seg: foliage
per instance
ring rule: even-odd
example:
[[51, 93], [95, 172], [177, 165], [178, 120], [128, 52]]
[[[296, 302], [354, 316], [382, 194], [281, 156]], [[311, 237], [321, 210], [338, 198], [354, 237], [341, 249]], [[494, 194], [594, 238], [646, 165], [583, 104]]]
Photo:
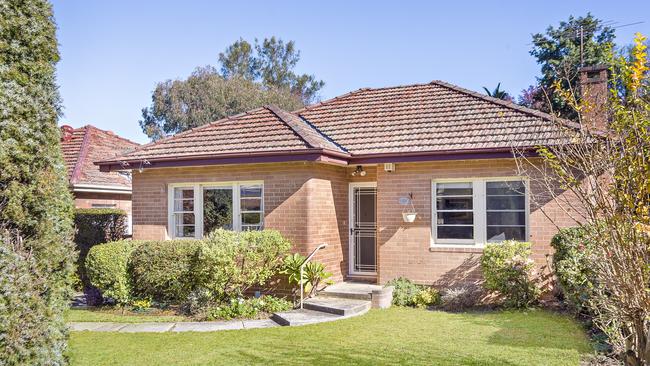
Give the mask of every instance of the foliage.
[[242, 38], [229, 46], [219, 56], [221, 72], [211, 66], [197, 68], [186, 80], [169, 80], [157, 84], [152, 96], [152, 105], [142, 110], [141, 128], [151, 139], [155, 140], [229, 116], [237, 114], [265, 105], [274, 105], [287, 110], [296, 110], [317, 100], [320, 89], [324, 86], [324, 82], [316, 79], [313, 75], [296, 74], [294, 70], [301, 56], [293, 41], [286, 42], [272, 37], [259, 42], [256, 38], [254, 46]]
[[113, 299], [116, 303], [123, 306], [129, 304], [132, 298], [132, 289], [131, 280], [129, 272], [129, 265], [131, 254], [135, 248], [140, 243], [132, 241], [124, 240], [98, 245], [91, 248], [86, 258], [85, 265], [89, 281], [94, 286], [100, 290], [103, 296]]
[[427, 308], [436, 305], [440, 304], [440, 294], [435, 288], [431, 287], [426, 287], [419, 290], [413, 299], [413, 305], [418, 308]]
[[141, 298], [150, 298], [157, 301], [168, 302], [177, 302], [185, 300], [195, 286], [195, 259], [197, 251], [201, 244], [196, 240], [170, 240], [168, 241], [145, 241], [138, 245], [131, 255], [129, 263], [129, 273], [133, 286], [133, 296]]
[[[578, 70], [581, 66], [581, 49], [583, 61], [582, 66], [594, 66], [608, 63], [610, 52], [613, 48], [615, 36], [614, 29], [588, 13], [585, 17], [576, 17], [570, 16], [567, 21], [563, 21], [556, 27], [549, 26], [545, 33], [537, 33], [532, 36], [533, 49], [529, 52], [541, 66], [541, 75], [538, 79], [538, 88], [532, 103], [547, 112], [553, 112], [563, 118], [577, 118], [576, 111], [568, 104], [566, 100], [555, 93], [559, 81], [561, 89], [578, 91]], [[581, 39], [584, 46], [581, 48]], [[548, 99], [551, 103], [546, 103]]]
[[271, 313], [288, 310], [292, 307], [291, 303], [283, 299], [274, 297], [269, 295], [266, 295], [259, 298], [234, 298], [227, 302], [221, 304], [212, 308], [208, 312], [208, 320], [218, 320], [216, 319], [229, 320], [235, 318], [252, 318], [256, 317], [261, 313]]
[[[604, 332], [623, 362], [630, 366], [650, 363], [650, 288], [650, 148], [650, 102], [648, 98], [650, 81], [645, 37], [637, 33], [629, 57], [616, 56], [610, 51], [607, 63], [610, 67], [610, 83], [616, 86], [609, 89], [609, 98], [606, 108], [608, 126], [596, 136], [588, 127], [577, 130], [560, 127], [561, 138], [568, 139], [573, 143], [538, 149], [545, 165], [528, 174], [533, 182], [543, 187], [561, 187], [568, 193], [560, 196], [557, 192], [548, 191], [548, 196], [557, 202], [559, 209], [572, 215], [584, 230], [584, 240], [593, 246], [587, 253], [587, 266], [593, 275], [593, 290], [589, 297], [589, 309], [598, 328]], [[593, 106], [587, 101], [578, 99], [569, 90], [562, 90], [558, 95], [584, 119]]]
[[553, 237], [551, 244], [554, 249], [553, 260], [553, 271], [558, 280], [566, 301], [578, 312], [588, 312], [588, 306], [592, 296], [595, 280], [593, 271], [589, 263], [589, 255], [591, 257], [594, 244], [589, 241], [590, 236], [585, 227], [577, 227], [563, 229]]
[[[75, 254], [72, 238], [72, 199], [68, 189], [67, 175], [59, 145], [60, 133], [56, 122], [60, 109], [60, 100], [55, 79], [55, 66], [59, 59], [51, 4], [44, 0], [31, 0], [19, 1], [9, 0], [0, 2], [0, 102], [2, 112], [0, 116], [0, 229], [7, 230], [20, 239], [21, 245], [7, 247], [13, 254], [5, 253], [5, 258], [29, 258], [29, 264], [16, 264], [19, 272], [29, 267], [31, 280], [20, 280], [15, 283], [16, 290], [25, 292], [20, 297], [29, 300], [35, 311], [34, 316], [21, 316], [20, 312], [8, 315], [13, 319], [0, 337], [22, 334], [26, 337], [19, 355], [15, 354], [17, 362], [28, 364], [65, 364], [66, 336], [62, 315], [70, 297], [74, 268]], [[35, 331], [33, 321], [40, 321], [39, 327], [47, 327], [41, 331]]]
[[132, 306], [133, 310], [137, 312], [141, 312], [151, 308], [153, 302], [149, 299], [140, 299], [132, 302], [131, 306]]
[[76, 232], [74, 239], [77, 249], [79, 253], [77, 261], [77, 273], [85, 289], [90, 285], [85, 272], [84, 262], [89, 250], [93, 246], [99, 244], [123, 239], [126, 233], [127, 217], [126, 213], [122, 210], [106, 208], [76, 208], [74, 216], [74, 221]]
[[330, 278], [332, 273], [325, 271], [325, 266], [321, 263], [317, 261], [311, 261], [306, 264], [303, 269], [303, 277], [300, 276], [300, 268], [307, 258], [297, 253], [285, 257], [280, 273], [285, 274], [289, 283], [296, 286], [295, 290], [299, 292], [299, 288], [302, 281], [304, 291], [309, 298], [321, 289], [320, 284], [329, 285], [333, 283]]
[[451, 288], [445, 290], [441, 296], [441, 307], [443, 310], [457, 312], [473, 308], [477, 306], [483, 296], [483, 290], [477, 285], [470, 284]]
[[303, 106], [300, 99], [287, 91], [274, 88], [267, 88], [255, 82], [241, 78], [225, 78], [213, 67], [208, 66], [195, 69], [186, 80], [168, 80], [157, 84], [152, 95], [152, 102], [151, 106], [142, 110], [142, 118], [139, 123], [144, 133], [155, 140], [215, 121], [225, 117], [238, 114], [265, 105], [276, 105], [281, 108], [289, 110], [294, 110]]
[[499, 243], [490, 243], [484, 248], [480, 262], [481, 268], [485, 281], [484, 285], [486, 289], [498, 292], [504, 299], [505, 307], [525, 308], [536, 303], [540, 294], [540, 290], [535, 282], [534, 261], [530, 259], [531, 249], [531, 243], [512, 241], [506, 241]]
[[394, 286], [392, 303], [397, 306], [414, 306], [418, 307], [437, 304], [439, 300], [439, 293], [433, 288], [420, 285], [414, 283], [410, 280], [404, 277], [400, 277], [387, 282], [386, 286]]
[[512, 101], [512, 97], [504, 90], [500, 89], [500, 84], [499, 82], [495, 89], [491, 91], [487, 87], [483, 87], [484, 90], [488, 96], [499, 99], [508, 101]]
[[197, 286], [210, 290], [215, 298], [220, 300], [232, 297], [241, 297], [249, 289], [254, 286], [264, 286], [280, 269], [283, 257], [292, 245], [276, 230], [251, 231], [237, 233], [221, 229], [217, 229], [210, 234], [201, 242], [197, 252], [195, 265], [193, 272], [196, 278]]

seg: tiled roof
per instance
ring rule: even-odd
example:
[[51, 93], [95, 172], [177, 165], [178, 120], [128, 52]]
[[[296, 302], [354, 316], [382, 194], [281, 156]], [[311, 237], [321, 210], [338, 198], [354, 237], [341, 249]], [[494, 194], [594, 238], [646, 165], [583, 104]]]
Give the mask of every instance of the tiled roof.
[[461, 151], [500, 149], [555, 144], [558, 140], [556, 125], [550, 115], [477, 93], [440, 81], [432, 83], [373, 89], [366, 88], [289, 113], [271, 105], [214, 122], [141, 147], [132, 152], [104, 162], [124, 161], [189, 159], [195, 157], [218, 157], [226, 154], [269, 153], [320, 149], [350, 156], [366, 156], [374, 154]]
[[[123, 175], [116, 172], [100, 172], [99, 167], [93, 164], [96, 161], [115, 157], [132, 150], [139, 145], [134, 142], [118, 136], [111, 132], [99, 129], [90, 125], [74, 129], [66, 126], [62, 127], [63, 137], [61, 143], [69, 180], [71, 185], [83, 184], [109, 186], [131, 187], [131, 181]], [[67, 127], [70, 136], [65, 136]]]

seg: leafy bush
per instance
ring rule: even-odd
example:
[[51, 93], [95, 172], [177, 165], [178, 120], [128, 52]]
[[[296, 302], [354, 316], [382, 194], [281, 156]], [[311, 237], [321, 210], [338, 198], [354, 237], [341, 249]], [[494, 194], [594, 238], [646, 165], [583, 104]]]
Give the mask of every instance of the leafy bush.
[[588, 312], [588, 303], [591, 297], [595, 282], [595, 276], [589, 264], [588, 258], [594, 245], [587, 240], [588, 236], [584, 228], [577, 227], [563, 229], [553, 237], [551, 244], [555, 251], [553, 258], [553, 269], [566, 300], [576, 311], [583, 312]]
[[420, 289], [412, 300], [414, 306], [420, 308], [427, 308], [431, 306], [438, 305], [440, 302], [440, 294], [435, 288], [431, 287], [425, 287]]
[[236, 318], [252, 318], [256, 317], [261, 313], [270, 313], [284, 311], [291, 309], [291, 303], [283, 299], [267, 295], [258, 298], [234, 298], [229, 301], [209, 309], [207, 319], [210, 320], [215, 320], [219, 319], [228, 320]]
[[463, 286], [446, 289], [441, 296], [441, 306], [443, 310], [450, 311], [461, 311], [475, 307], [479, 302], [483, 296], [483, 292], [479, 286], [478, 286], [472, 284]]
[[398, 306], [411, 306], [423, 308], [439, 304], [440, 298], [439, 292], [434, 287], [419, 285], [414, 283], [410, 280], [403, 277], [399, 277], [388, 282], [386, 286], [394, 286], [392, 304]]
[[480, 261], [486, 289], [497, 292], [504, 297], [504, 305], [508, 307], [524, 308], [536, 303], [540, 294], [540, 290], [535, 282], [534, 262], [530, 259], [531, 249], [531, 243], [512, 241], [505, 241], [501, 243], [491, 243], [485, 247]]
[[292, 246], [278, 231], [270, 230], [235, 233], [227, 230], [217, 229], [207, 236], [200, 244], [198, 248], [193, 272], [196, 279], [196, 285], [211, 291], [216, 300], [221, 300], [233, 297], [242, 297], [245, 292], [254, 286], [263, 286], [278, 272], [282, 263], [282, 258]]
[[91, 284], [100, 290], [103, 296], [111, 298], [117, 303], [121, 305], [125, 305], [129, 304], [132, 298], [132, 289], [130, 276], [128, 271], [131, 254], [139, 242], [123, 240], [99, 245], [92, 247], [87, 256], [85, 263], [88, 278]]
[[126, 234], [127, 216], [126, 212], [122, 210], [106, 208], [77, 208], [75, 211], [74, 220], [76, 231], [74, 239], [78, 253], [77, 266], [77, 274], [79, 283], [77, 286], [84, 290], [92, 306], [96, 300], [96, 289], [92, 288], [85, 272], [85, 259], [91, 247], [95, 245], [119, 240], [123, 239]]
[[150, 299], [140, 299], [132, 302], [132, 309], [137, 312], [142, 312], [152, 307], [152, 303]]
[[302, 281], [304, 291], [310, 298], [315, 292], [320, 290], [319, 286], [323, 283], [326, 285], [332, 284], [331, 277], [332, 273], [325, 271], [325, 266], [321, 263], [317, 261], [311, 261], [304, 266], [303, 271], [303, 279], [300, 278], [300, 267], [307, 258], [297, 253], [285, 257], [283, 263], [281, 273], [287, 275], [288, 283], [296, 286], [294, 293], [299, 292], [299, 288]]
[[135, 297], [151, 299], [162, 302], [177, 302], [185, 300], [196, 285], [194, 274], [194, 268], [196, 253], [201, 244], [200, 240], [170, 240], [168, 241], [144, 241], [132, 252], [129, 269], [133, 285], [133, 293]]

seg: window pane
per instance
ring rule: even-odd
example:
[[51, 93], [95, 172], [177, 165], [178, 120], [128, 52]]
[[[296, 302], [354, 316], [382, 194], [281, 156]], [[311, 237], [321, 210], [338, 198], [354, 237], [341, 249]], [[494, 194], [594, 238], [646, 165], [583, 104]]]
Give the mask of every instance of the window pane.
[[473, 226], [437, 226], [437, 239], [473, 239]]
[[487, 210], [509, 210], [518, 209], [525, 210], [525, 196], [487, 196]]
[[174, 211], [178, 212], [181, 211], [193, 211], [194, 207], [194, 203], [193, 199], [187, 200], [180, 200], [180, 199], [174, 201]]
[[504, 181], [500, 182], [486, 182], [486, 191], [487, 195], [521, 195], [525, 194], [525, 187], [522, 181]]
[[215, 229], [220, 228], [231, 230], [233, 229], [232, 221], [233, 219], [233, 193], [231, 188], [221, 188], [215, 189], [209, 188], [204, 190], [203, 195], [203, 213], [204, 235], [208, 234]]
[[453, 225], [462, 224], [469, 224], [469, 225], [473, 224], [473, 212], [437, 212], [437, 221], [438, 225], [449, 224], [455, 224]]
[[185, 226], [183, 227], [182, 228], [182, 237], [194, 237], [195, 235], [195, 227], [193, 226]]
[[195, 223], [194, 220], [194, 214], [192, 213], [178, 213], [174, 215], [175, 217], [175, 221], [176, 225], [192, 225]]
[[261, 197], [262, 195], [262, 186], [260, 185], [241, 185], [240, 188], [240, 197], [244, 198], [245, 197]]
[[525, 227], [507, 227], [491, 226], [487, 226], [487, 235], [488, 241], [493, 241], [514, 240], [525, 241], [526, 239], [525, 235], [526, 231]]
[[473, 197], [437, 197], [437, 210], [471, 210], [473, 207]]
[[241, 201], [241, 210], [244, 211], [260, 211], [261, 209], [261, 198], [242, 198]]
[[258, 231], [262, 230], [262, 226], [260, 225], [244, 225], [243, 227], [242, 225], [242, 230], [245, 231]]
[[243, 225], [248, 224], [252, 224], [257, 225], [261, 224], [261, 213], [242, 213], [241, 216]]
[[440, 196], [459, 195], [472, 195], [472, 182], [464, 182], [462, 183], [436, 183], [436, 195]]
[[174, 191], [174, 198], [179, 198], [177, 199], [184, 198], [193, 198], [194, 194], [193, 192], [193, 188], [189, 187], [185, 187], [181, 188], [175, 188]]
[[525, 214], [522, 210], [521, 212], [487, 212], [487, 225], [516, 225], [525, 226]]

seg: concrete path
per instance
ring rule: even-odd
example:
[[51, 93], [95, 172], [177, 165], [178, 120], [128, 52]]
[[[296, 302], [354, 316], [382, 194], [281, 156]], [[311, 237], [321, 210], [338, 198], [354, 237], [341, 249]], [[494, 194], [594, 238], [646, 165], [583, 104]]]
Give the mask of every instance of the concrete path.
[[138, 333], [153, 332], [157, 333], [168, 332], [186, 332], [190, 331], [197, 332], [207, 332], [225, 330], [264, 328], [281, 326], [270, 319], [261, 319], [259, 320], [241, 320], [206, 322], [160, 322], [138, 323], [91, 322], [74, 322], [68, 323], [69, 329], [72, 331], [114, 332], [129, 333]]

